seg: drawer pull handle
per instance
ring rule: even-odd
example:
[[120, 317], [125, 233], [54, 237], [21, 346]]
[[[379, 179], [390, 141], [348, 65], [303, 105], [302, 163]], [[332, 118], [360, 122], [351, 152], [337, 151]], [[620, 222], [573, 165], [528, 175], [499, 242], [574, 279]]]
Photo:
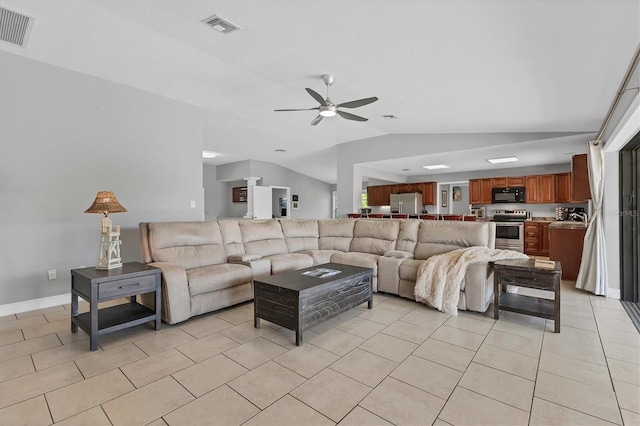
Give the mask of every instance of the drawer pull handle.
[[137, 283], [132, 283], [134, 284], [129, 284], [123, 285], [118, 287], [118, 289], [125, 289], [139, 286], [141, 284]]

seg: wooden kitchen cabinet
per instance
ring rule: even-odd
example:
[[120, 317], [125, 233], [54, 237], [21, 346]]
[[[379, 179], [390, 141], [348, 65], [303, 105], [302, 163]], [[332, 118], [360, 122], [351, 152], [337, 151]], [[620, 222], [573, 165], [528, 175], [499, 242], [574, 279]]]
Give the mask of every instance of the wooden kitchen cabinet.
[[524, 238], [525, 254], [529, 255], [544, 256], [549, 256], [549, 222], [525, 222], [524, 231]]
[[568, 203], [572, 202], [571, 189], [571, 172], [556, 174], [556, 180], [555, 203]]
[[587, 154], [582, 154], [572, 156], [572, 163], [571, 174], [572, 178], [571, 182], [572, 196], [572, 202], [587, 202], [591, 197], [588, 174]]
[[537, 222], [525, 222], [524, 231], [524, 246], [525, 254], [530, 255], [538, 255], [539, 251], [539, 227]]
[[556, 181], [556, 175], [548, 174], [546, 175], [534, 175], [525, 177], [526, 199], [526, 203], [555, 203]]
[[499, 177], [495, 178], [492, 178], [492, 188], [511, 187], [516, 187], [525, 185], [524, 177]]
[[392, 194], [411, 193], [422, 192], [423, 184], [421, 183], [406, 183], [402, 184], [397, 184], [392, 186]]
[[367, 187], [367, 206], [386, 206], [390, 205], [390, 195], [392, 191], [393, 185], [383, 185], [379, 186], [371, 186]]
[[469, 204], [492, 204], [492, 195], [491, 191], [493, 187], [493, 178], [488, 178], [484, 179], [473, 179], [469, 180]]
[[248, 195], [247, 188], [248, 187], [233, 187], [232, 190], [232, 202], [247, 202], [248, 198], [247, 193]]
[[539, 252], [538, 252], [540, 256], [549, 256], [550, 249], [550, 245], [549, 243], [550, 239], [549, 234], [549, 227], [550, 223], [546, 222], [540, 222], [539, 225]]
[[575, 280], [578, 274], [582, 258], [583, 244], [586, 228], [571, 228], [549, 227], [549, 256], [550, 260], [560, 261], [562, 266], [562, 279]]
[[437, 195], [436, 197], [437, 182], [425, 182], [421, 184], [422, 199], [423, 205], [436, 205]]
[[518, 177], [508, 177], [508, 185], [511, 187], [521, 187], [525, 186], [525, 178], [522, 176]]

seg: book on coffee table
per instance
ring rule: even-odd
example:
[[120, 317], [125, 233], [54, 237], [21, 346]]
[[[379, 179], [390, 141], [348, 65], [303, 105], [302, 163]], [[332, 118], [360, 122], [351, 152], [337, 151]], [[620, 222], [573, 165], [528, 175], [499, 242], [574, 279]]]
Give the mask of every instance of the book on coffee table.
[[320, 278], [326, 278], [341, 273], [341, 271], [339, 270], [324, 268], [315, 268], [317, 269], [310, 270], [302, 273], [302, 275], [310, 276]]
[[549, 269], [555, 269], [555, 261], [551, 260], [544, 260], [536, 259], [534, 265], [536, 268]]

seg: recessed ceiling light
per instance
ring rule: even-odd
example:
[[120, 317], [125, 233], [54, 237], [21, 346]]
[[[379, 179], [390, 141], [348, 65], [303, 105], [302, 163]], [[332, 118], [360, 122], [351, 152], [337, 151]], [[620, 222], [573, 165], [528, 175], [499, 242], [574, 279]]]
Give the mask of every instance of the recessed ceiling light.
[[442, 169], [450, 168], [449, 167], [449, 166], [442, 164], [436, 164], [438, 165], [422, 166], [422, 167], [429, 170]]
[[516, 162], [520, 160], [516, 157], [503, 157], [501, 158], [500, 158], [489, 159], [485, 160], [493, 164], [502, 163], [512, 162]]
[[276, 149], [275, 152], [279, 152], [283, 153], [284, 152], [288, 152], [284, 149]]
[[217, 154], [211, 151], [202, 150], [202, 158], [214, 158], [218, 155]]
[[405, 171], [409, 171], [412, 169], [406, 168], [404, 168], [400, 170], [407, 172]]
[[383, 115], [381, 116], [385, 119], [389, 119], [391, 120], [395, 119], [398, 119], [398, 117], [392, 114], [385, 114], [387, 115]]

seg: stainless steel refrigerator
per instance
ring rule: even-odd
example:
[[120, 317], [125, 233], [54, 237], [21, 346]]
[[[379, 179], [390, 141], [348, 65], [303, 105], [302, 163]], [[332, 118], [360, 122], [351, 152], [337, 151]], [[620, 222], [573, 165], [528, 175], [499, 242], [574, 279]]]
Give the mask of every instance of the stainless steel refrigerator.
[[423, 208], [422, 199], [422, 193], [404, 193], [402, 194], [390, 194], [390, 207], [391, 213], [406, 213], [412, 215], [416, 215], [422, 213]]

